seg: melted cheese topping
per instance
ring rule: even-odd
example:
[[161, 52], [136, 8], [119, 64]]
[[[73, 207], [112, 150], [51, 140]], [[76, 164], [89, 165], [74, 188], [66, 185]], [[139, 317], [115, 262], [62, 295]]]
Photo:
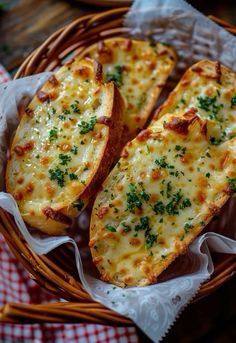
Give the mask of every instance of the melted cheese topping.
[[84, 201], [78, 200], [79, 196], [91, 182], [104, 154], [110, 133], [110, 128], [99, 119], [111, 116], [113, 103], [112, 98], [113, 84], [101, 85], [101, 82], [97, 82], [92, 60], [76, 61], [63, 67], [53, 76], [49, 80], [32, 101], [22, 118], [13, 141], [11, 149], [11, 156], [8, 162], [7, 171], [7, 190], [12, 193], [16, 200], [24, 220], [31, 225], [49, 233], [53, 233], [62, 227], [68, 226], [61, 215], [62, 223], [58, 222], [53, 223], [47, 219], [52, 210], [74, 216], [85, 206]]
[[[197, 109], [197, 114], [202, 118], [208, 120], [208, 127], [211, 128], [212, 139], [213, 143], [220, 143], [226, 141], [236, 135], [236, 74], [231, 71], [227, 68], [215, 62], [209, 61], [201, 61], [196, 64], [185, 73], [178, 85], [158, 111], [156, 118], [158, 118], [167, 113], [177, 114], [181, 111], [193, 108]], [[156, 125], [157, 123], [156, 119], [154, 119], [151, 125]]]
[[[156, 282], [158, 276], [173, 260], [178, 255], [184, 252], [187, 246], [198, 234], [223, 205], [232, 193], [236, 191], [235, 151], [236, 147], [236, 138], [230, 138], [228, 134], [221, 144], [212, 139], [219, 126], [218, 120], [210, 118], [203, 112], [192, 106], [199, 94], [208, 94], [206, 90], [215, 87], [220, 87], [221, 95], [220, 101], [222, 105], [216, 115], [222, 116], [230, 132], [234, 131], [234, 102], [230, 100], [236, 93], [235, 74], [231, 73], [231, 77], [227, 78], [223, 69], [219, 86], [214, 79], [205, 83], [205, 77], [199, 77], [195, 89], [195, 80], [191, 79], [191, 85], [179, 94], [174, 92], [169, 99], [174, 114], [170, 113], [164, 105], [161, 111], [161, 118], [152, 122], [151, 126], [146, 130], [142, 131], [133, 141], [127, 144], [122, 153], [122, 157], [103, 185], [103, 190], [98, 194], [94, 205], [90, 230], [91, 239], [90, 244], [94, 262], [99, 270], [103, 279], [122, 287], [129, 286], [141, 286]], [[230, 88], [230, 95], [227, 101], [223, 100]], [[186, 102], [181, 105], [183, 96]]]
[[175, 64], [176, 57], [174, 49], [163, 44], [150, 42], [132, 40], [123, 38], [111, 38], [93, 45], [81, 53], [82, 55], [91, 57], [103, 64], [104, 74], [107, 81], [114, 80], [118, 86], [126, 102], [125, 121], [128, 130], [127, 137], [130, 139], [134, 138], [138, 131], [143, 128], [160, 93], [165, 84], [167, 79]]

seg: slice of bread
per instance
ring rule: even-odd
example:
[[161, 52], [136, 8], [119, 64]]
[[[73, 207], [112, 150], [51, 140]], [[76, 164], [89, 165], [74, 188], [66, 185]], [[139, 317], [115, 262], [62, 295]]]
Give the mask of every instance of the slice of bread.
[[208, 127], [211, 127], [212, 133], [212, 143], [217, 145], [231, 138], [236, 135], [236, 74], [226, 67], [217, 62], [206, 60], [202, 60], [187, 70], [176, 87], [164, 103], [156, 112], [150, 126], [157, 125], [158, 119], [159, 118], [167, 113], [176, 114], [183, 110], [192, 109], [196, 109], [198, 115], [202, 118], [208, 120]]
[[48, 234], [59, 234], [64, 232], [67, 227], [71, 225], [73, 217], [77, 216], [93, 196], [103, 180], [107, 175], [112, 164], [117, 142], [119, 142], [123, 126], [123, 119], [124, 103], [119, 91], [113, 82], [104, 85], [102, 77], [102, 66], [97, 62], [90, 59], [76, 60], [64, 66], [51, 77], [33, 99], [22, 116], [10, 149], [10, 156], [7, 164], [6, 177], [6, 187], [16, 200], [23, 218], [29, 225]]
[[[103, 188], [98, 194], [94, 204], [90, 229], [90, 246], [94, 262], [101, 274], [102, 279], [122, 287], [129, 286], [143, 286], [156, 282], [159, 275], [177, 256], [185, 252], [186, 248], [220, 209], [236, 189], [236, 173], [235, 164], [236, 139], [234, 132], [236, 113], [236, 75], [222, 66], [220, 80], [213, 77], [216, 63], [203, 61], [188, 71], [168, 100], [163, 106], [149, 128], [143, 131], [123, 149], [121, 158], [104, 183]], [[221, 136], [223, 130], [227, 130], [226, 135]]]
[[104, 74], [106, 81], [114, 80], [119, 88], [126, 102], [126, 108], [124, 118], [125, 124], [125, 128], [122, 141], [125, 144], [128, 140], [133, 139], [144, 126], [147, 121], [156, 102], [166, 82], [169, 75], [175, 66], [176, 58], [176, 54], [173, 48], [164, 44], [145, 41], [131, 40], [126, 38], [116, 37], [111, 39], [107, 39], [99, 42], [89, 47], [80, 54], [80, 56], [88, 56], [100, 62], [103, 66]]

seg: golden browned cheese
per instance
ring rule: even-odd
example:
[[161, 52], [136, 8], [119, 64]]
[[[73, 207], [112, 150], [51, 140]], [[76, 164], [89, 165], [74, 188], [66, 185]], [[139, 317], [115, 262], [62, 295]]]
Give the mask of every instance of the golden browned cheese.
[[48, 234], [61, 234], [72, 223], [72, 219], [84, 208], [108, 173], [112, 162], [116, 145], [120, 138], [123, 125], [123, 119], [124, 103], [117, 87], [113, 82], [106, 84], [102, 83], [102, 66], [97, 62], [90, 59], [76, 60], [64, 66], [51, 77], [33, 99], [22, 116], [10, 149], [10, 156], [7, 164], [6, 179], [7, 191], [11, 193], [16, 200], [23, 218], [29, 225]]
[[152, 111], [153, 107], [169, 76], [175, 65], [176, 59], [176, 53], [172, 47], [159, 43], [144, 41], [133, 40], [125, 38], [118, 37], [109, 39], [99, 42], [91, 46], [82, 52], [79, 56], [89, 56], [99, 61], [103, 66], [106, 81], [114, 80], [119, 88], [125, 100], [126, 106], [124, 120], [126, 128], [123, 135], [123, 142], [125, 143], [130, 139], [134, 138], [139, 131], [143, 128]]
[[184, 253], [187, 247], [219, 210], [236, 189], [236, 146], [235, 129], [236, 107], [236, 75], [221, 65], [219, 78], [219, 64], [213, 62], [203, 61], [189, 69], [149, 127], [143, 131], [132, 141], [127, 144], [122, 153], [121, 158], [103, 184], [103, 188], [98, 194], [94, 204], [90, 229], [90, 246], [94, 262], [101, 274], [102, 279], [122, 287], [131, 286], [142, 286], [155, 283], [161, 272], [180, 254]]

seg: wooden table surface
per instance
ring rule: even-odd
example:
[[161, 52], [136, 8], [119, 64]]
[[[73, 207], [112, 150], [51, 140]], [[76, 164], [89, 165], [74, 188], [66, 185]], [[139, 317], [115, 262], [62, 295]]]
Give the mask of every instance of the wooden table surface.
[[[13, 70], [19, 66], [28, 54], [41, 44], [47, 37], [59, 28], [70, 22], [79, 16], [89, 12], [98, 12], [105, 8], [81, 3], [80, 1], [44, 0], [2, 0], [0, 4], [6, 4], [7, 11], [0, 11], [0, 61], [9, 71]], [[236, 11], [236, 0], [225, 1], [217, 0], [212, 1], [192, 0], [191, 3], [197, 8], [201, 10], [206, 14], [213, 14], [232, 23], [236, 23], [236, 16], [234, 15]]]
[[[82, 4], [78, 1], [32, 0], [6, 0], [1, 2], [7, 5], [7, 11], [0, 11], [0, 63], [4, 64], [9, 71], [13, 71], [20, 65], [27, 55], [42, 43], [51, 33], [85, 13], [101, 11], [101, 7]], [[216, 292], [207, 298], [195, 304], [189, 306], [184, 312], [164, 340], [163, 343], [189, 342], [226, 343], [236, 342], [235, 318], [236, 314], [235, 297], [235, 280], [232, 280]], [[212, 14], [236, 25], [236, 0], [223, 1], [221, 0], [208, 1], [192, 0], [191, 3], [197, 8], [207, 15]], [[150, 341], [140, 333], [140, 343]]]

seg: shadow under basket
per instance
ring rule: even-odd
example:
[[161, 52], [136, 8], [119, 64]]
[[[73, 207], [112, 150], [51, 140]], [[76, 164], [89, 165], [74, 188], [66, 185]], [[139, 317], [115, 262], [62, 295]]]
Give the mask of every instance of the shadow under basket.
[[[39, 256], [32, 251], [20, 233], [11, 215], [0, 209], [0, 230], [12, 252], [29, 272], [31, 278], [48, 291], [61, 298], [68, 300], [68, 302], [62, 302], [36, 305], [9, 303], [0, 310], [0, 322], [21, 323], [51, 322], [62, 323], [82, 322], [122, 326], [133, 326], [134, 324], [131, 320], [120, 315], [92, 300], [81, 284], [77, 274], [73, 253], [67, 245], [58, 248], [46, 255]], [[128, 28], [121, 26], [128, 8], [120, 8], [96, 14], [91, 14], [81, 17], [54, 33], [26, 59], [17, 72], [15, 78], [27, 76], [45, 71], [50, 71], [61, 65], [66, 56], [71, 53], [78, 55], [84, 48], [99, 40], [127, 34]], [[235, 255], [218, 254], [214, 261], [215, 270], [210, 280], [203, 284], [194, 300], [194, 302], [208, 295], [234, 276], [236, 268]], [[236, 28], [222, 20], [209, 17], [230, 32], [236, 35]]]

